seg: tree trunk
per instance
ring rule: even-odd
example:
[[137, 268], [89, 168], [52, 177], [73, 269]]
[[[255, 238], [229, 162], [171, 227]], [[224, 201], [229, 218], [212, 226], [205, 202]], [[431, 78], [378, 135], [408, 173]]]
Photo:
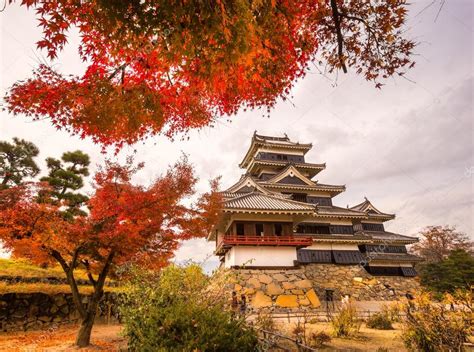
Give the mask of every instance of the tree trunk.
[[82, 320], [80, 328], [75, 342], [78, 347], [85, 347], [89, 345], [90, 343], [91, 333], [95, 318], [95, 310], [94, 312], [90, 312], [88, 311], [86, 318]]
[[92, 281], [94, 288], [94, 293], [90, 296], [90, 300], [88, 303], [85, 315], [83, 317], [79, 331], [76, 340], [76, 345], [79, 347], [87, 347], [90, 343], [91, 333], [99, 303], [99, 302], [103, 296], [103, 288], [105, 283], [105, 279], [107, 275], [109, 270], [110, 264], [114, 256], [113, 250], [108, 256], [101, 272], [99, 275], [97, 282]]

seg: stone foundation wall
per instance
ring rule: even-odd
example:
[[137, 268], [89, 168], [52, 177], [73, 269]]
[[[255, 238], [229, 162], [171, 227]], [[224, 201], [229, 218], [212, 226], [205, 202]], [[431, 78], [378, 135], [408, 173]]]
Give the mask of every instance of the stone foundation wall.
[[412, 294], [419, 291], [420, 287], [417, 279], [410, 277], [388, 276], [373, 276], [357, 265], [312, 264], [309, 264], [302, 267], [307, 277], [312, 283], [314, 288], [318, 295], [324, 299], [326, 289], [330, 289], [334, 291], [333, 296], [334, 300], [340, 300], [342, 296], [347, 294], [357, 301], [373, 301], [394, 300], [405, 295], [408, 292]]
[[294, 269], [232, 269], [234, 280], [230, 288], [237, 293], [239, 300], [243, 293], [249, 302], [249, 306], [257, 310], [266, 309], [273, 311], [283, 309], [315, 309], [321, 307], [321, 301], [326, 300], [326, 289], [333, 290], [333, 301], [339, 301], [346, 294], [356, 301], [389, 301], [404, 297], [407, 292], [412, 294], [418, 292], [420, 288], [417, 278], [390, 276], [373, 276], [357, 265], [312, 264], [308, 264]]
[[[0, 295], [0, 331], [22, 331], [38, 329], [53, 328], [62, 324], [79, 322], [79, 315], [73, 303], [71, 294], [60, 294], [50, 295], [43, 293], [10, 293]], [[116, 321], [118, 317], [117, 309], [118, 297], [116, 293], [105, 293], [99, 305], [98, 319]], [[83, 303], [87, 304], [89, 297], [83, 296]]]
[[256, 309], [264, 309], [273, 310], [293, 308], [304, 309], [316, 308], [320, 306], [320, 302], [318, 297], [314, 290], [311, 281], [307, 279], [306, 275], [302, 269], [284, 269], [280, 270], [264, 269], [232, 269], [235, 275], [234, 283], [232, 288], [237, 294], [240, 300], [242, 293], [247, 297], [250, 307]]

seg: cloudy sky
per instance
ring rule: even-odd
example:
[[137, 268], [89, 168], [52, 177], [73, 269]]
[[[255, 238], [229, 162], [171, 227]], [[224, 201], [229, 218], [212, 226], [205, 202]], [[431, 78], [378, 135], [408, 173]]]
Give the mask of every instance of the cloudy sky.
[[[230, 185], [242, 174], [238, 164], [248, 148], [254, 130], [266, 135], [281, 135], [285, 133], [294, 140], [313, 143], [314, 147], [306, 156], [309, 162], [327, 162], [327, 169], [315, 177], [321, 182], [347, 185], [347, 191], [334, 199], [335, 204], [342, 206], [357, 204], [366, 195], [380, 210], [397, 214], [397, 219], [386, 225], [389, 230], [405, 234], [415, 234], [420, 228], [430, 225], [452, 225], [474, 237], [473, 184], [474, 179], [473, 72], [473, 19], [474, 5], [472, 0], [411, 1], [407, 35], [418, 42], [416, 66], [405, 79], [399, 78], [389, 80], [381, 91], [354, 74], [340, 74], [338, 78], [323, 76], [315, 69], [294, 88], [292, 102], [279, 102], [268, 119], [259, 111], [240, 113], [229, 122], [224, 118], [214, 127], [190, 133], [187, 140], [173, 142], [163, 137], [155, 137], [132, 147], [125, 148], [118, 157], [122, 159], [136, 151], [136, 159], [147, 163], [135, 181], [146, 184], [152, 177], [158, 175], [184, 152], [188, 155], [200, 179], [198, 190], [204, 191], [210, 178], [221, 175], [224, 188]], [[41, 34], [32, 12], [15, 6], [8, 6], [0, 15], [1, 34], [0, 83], [2, 96], [15, 81], [29, 77], [32, 69], [46, 56], [34, 47]], [[21, 116], [14, 117], [3, 110], [0, 114], [0, 141], [17, 136], [34, 142], [41, 150], [39, 161], [44, 170], [44, 159], [48, 156], [58, 157], [66, 150], [81, 149], [91, 156], [95, 168], [106, 156], [89, 140], [83, 140], [54, 129], [48, 121], [32, 122]], [[209, 256], [206, 266], [211, 267], [218, 262], [212, 255], [213, 245], [202, 240], [191, 240], [182, 246], [176, 257], [178, 261], [192, 259], [200, 261]], [[70, 44], [53, 64], [64, 73], [80, 73], [84, 68], [77, 55], [78, 36], [73, 31], [70, 35]]]

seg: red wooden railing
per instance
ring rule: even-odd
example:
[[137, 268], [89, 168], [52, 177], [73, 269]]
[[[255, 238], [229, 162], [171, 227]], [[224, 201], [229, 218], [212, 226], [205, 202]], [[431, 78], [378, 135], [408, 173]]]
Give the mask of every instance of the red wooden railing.
[[304, 247], [312, 245], [313, 241], [312, 237], [304, 236], [293, 236], [289, 235], [283, 236], [252, 236], [226, 235], [221, 238], [217, 245], [216, 252], [218, 252], [225, 248], [229, 248], [233, 246], [240, 245], [272, 246], [287, 246]]

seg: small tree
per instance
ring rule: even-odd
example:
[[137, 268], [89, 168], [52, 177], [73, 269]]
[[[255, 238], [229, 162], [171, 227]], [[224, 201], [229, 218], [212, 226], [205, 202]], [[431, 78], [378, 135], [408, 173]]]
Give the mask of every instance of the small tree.
[[413, 252], [422, 257], [428, 262], [440, 262], [448, 256], [452, 250], [461, 249], [471, 253], [473, 249], [473, 243], [466, 234], [457, 231], [455, 227], [445, 226], [429, 226], [420, 231], [421, 241], [413, 245], [411, 249]]
[[40, 171], [33, 158], [39, 155], [39, 149], [32, 143], [15, 137], [12, 144], [6, 141], [0, 141], [0, 190], [16, 185], [20, 185], [26, 177], [35, 177]]
[[453, 250], [446, 259], [436, 262], [420, 265], [419, 271], [421, 283], [429, 289], [437, 293], [453, 292], [457, 289], [468, 289], [474, 285], [474, 257], [469, 253], [463, 250], [457, 249], [459, 250]]
[[[94, 191], [87, 203], [87, 213], [64, 216], [64, 210], [69, 204], [69, 200], [56, 195], [57, 188], [46, 183], [32, 184], [17, 188], [11, 202], [0, 209], [0, 237], [15, 256], [26, 257], [37, 263], [59, 262], [64, 271], [71, 289], [73, 300], [81, 318], [81, 325], [76, 341], [77, 346], [87, 346], [90, 342], [90, 336], [99, 301], [103, 294], [104, 283], [107, 277], [117, 266], [132, 262], [142, 266], [158, 268], [166, 265], [181, 240], [206, 235], [209, 228], [205, 227], [207, 217], [213, 218], [218, 207], [208, 204], [206, 200], [217, 201], [218, 197], [208, 196], [193, 206], [182, 205], [182, 200], [194, 194], [193, 188], [196, 181], [192, 168], [185, 158], [168, 169], [168, 173], [154, 180], [148, 188], [131, 183], [131, 176], [143, 166], [134, 167], [131, 159], [123, 166], [109, 162], [97, 172], [94, 178]], [[79, 293], [74, 273], [77, 268], [82, 268], [87, 271], [89, 280], [94, 289], [87, 305], [83, 303]]]

